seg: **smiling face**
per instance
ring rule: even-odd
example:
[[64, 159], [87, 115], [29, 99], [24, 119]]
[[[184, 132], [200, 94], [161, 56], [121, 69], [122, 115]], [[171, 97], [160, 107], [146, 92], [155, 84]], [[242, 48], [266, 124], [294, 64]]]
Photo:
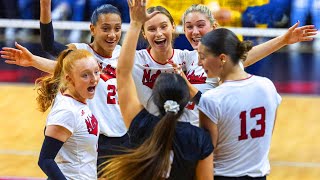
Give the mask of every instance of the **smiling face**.
[[200, 41], [203, 36], [210, 31], [214, 29], [206, 15], [200, 12], [191, 12], [187, 14], [184, 19], [184, 29], [185, 35], [187, 39], [193, 48], [196, 50], [198, 49]]
[[167, 16], [161, 13], [159, 13], [145, 23], [143, 28], [143, 34], [145, 38], [153, 50], [165, 52], [172, 48], [173, 33], [175, 32], [175, 28], [174, 26]]
[[121, 37], [121, 27], [122, 23], [121, 18], [118, 14], [113, 13], [110, 13], [106, 14], [100, 14], [96, 23], [96, 25], [91, 24], [90, 26], [91, 34], [94, 38], [92, 45], [95, 51], [104, 56], [111, 57], [112, 53], [119, 41]]
[[202, 67], [205, 71], [206, 72], [208, 77], [211, 78], [213, 78], [220, 77], [223, 69], [223, 65], [224, 63], [222, 60], [221, 56], [224, 56], [222, 55], [216, 56], [209, 52], [209, 51], [206, 46], [205, 46], [200, 43], [199, 45], [198, 52], [199, 58], [198, 65]]
[[95, 93], [95, 89], [98, 83], [100, 76], [99, 67], [97, 61], [93, 58], [95, 57], [90, 56], [85, 58], [80, 59], [73, 63], [73, 64], [72, 68], [70, 72], [66, 74], [66, 79], [68, 83], [68, 90], [71, 96], [81, 102], [86, 102], [86, 99], [91, 99], [93, 98]]

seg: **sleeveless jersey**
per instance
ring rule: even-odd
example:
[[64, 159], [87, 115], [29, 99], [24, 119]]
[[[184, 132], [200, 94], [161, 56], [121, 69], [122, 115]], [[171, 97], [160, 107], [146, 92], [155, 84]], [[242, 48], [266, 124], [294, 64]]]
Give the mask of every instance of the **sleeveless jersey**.
[[268, 158], [270, 147], [272, 134], [275, 121], [276, 111], [281, 101], [281, 98], [272, 82], [267, 78], [256, 76], [251, 76], [245, 80], [231, 81], [227, 81], [216, 88], [208, 91], [202, 95], [199, 105], [199, 109], [211, 119], [218, 127], [218, 141], [214, 151], [215, 175], [233, 177], [244, 176], [259, 177], [267, 175], [270, 170], [270, 166]]
[[[142, 104], [149, 112], [153, 114], [158, 115], [158, 111], [154, 104], [149, 100], [152, 94], [152, 89], [156, 79], [161, 73], [174, 73], [172, 65], [168, 63], [164, 64], [161, 64], [155, 61], [150, 54], [149, 50], [144, 49], [136, 52], [135, 58], [135, 62], [133, 72], [133, 76], [136, 86], [139, 99]], [[205, 83], [207, 77], [205, 73], [202, 68], [197, 65], [197, 52], [193, 51], [174, 49], [174, 53], [170, 60], [179, 65], [182, 66], [182, 70], [185, 72], [187, 77], [189, 81], [202, 91], [212, 88], [210, 85]], [[198, 126], [199, 124], [197, 108], [190, 102], [180, 120], [182, 121], [189, 122], [194, 125]]]
[[110, 137], [122, 137], [127, 131], [126, 127], [123, 121], [120, 109], [118, 102], [117, 88], [116, 79], [116, 70], [119, 54], [120, 54], [121, 46], [117, 45], [113, 52], [112, 57], [104, 57], [100, 55], [93, 50], [90, 45], [83, 43], [73, 43], [77, 49], [83, 49], [87, 50], [92, 53], [99, 63], [102, 69], [99, 82], [96, 88], [96, 92], [94, 98], [87, 101], [89, 107], [93, 113], [99, 120], [101, 130], [101, 134]]
[[55, 160], [60, 169], [67, 179], [80, 179], [84, 180], [89, 179], [97, 179], [97, 147], [99, 131], [99, 127], [98, 122], [94, 115], [91, 112], [88, 106], [72, 98], [73, 97], [64, 96], [59, 92], [56, 97], [51, 110], [48, 116], [46, 126], [53, 125], [58, 125], [64, 127], [69, 130], [72, 134], [63, 145], [56, 156]]

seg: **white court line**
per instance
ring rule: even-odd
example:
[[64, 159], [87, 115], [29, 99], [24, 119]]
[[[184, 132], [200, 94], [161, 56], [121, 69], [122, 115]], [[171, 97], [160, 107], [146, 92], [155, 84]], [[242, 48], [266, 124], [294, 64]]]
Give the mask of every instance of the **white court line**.
[[0, 180], [4, 179], [7, 180], [46, 180], [43, 178], [29, 177], [19, 177], [5, 176], [1, 177], [0, 175]]
[[0, 155], [15, 155], [30, 156], [39, 156], [39, 151], [23, 150], [6, 149], [0, 149]]
[[300, 167], [315, 168], [320, 168], [320, 162], [297, 162], [281, 161], [271, 161], [271, 166], [283, 166], [296, 167]]

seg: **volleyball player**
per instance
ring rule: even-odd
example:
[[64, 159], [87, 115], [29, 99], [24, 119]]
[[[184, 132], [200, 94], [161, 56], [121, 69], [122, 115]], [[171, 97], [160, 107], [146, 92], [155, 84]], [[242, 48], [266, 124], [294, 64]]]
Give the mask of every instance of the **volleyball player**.
[[98, 64], [90, 52], [83, 50], [72, 50], [64, 50], [58, 58], [53, 74], [36, 79], [38, 96], [37, 100], [40, 110], [44, 112], [51, 107], [47, 119], [45, 131], [45, 138], [41, 150], [38, 163], [40, 167], [49, 179], [97, 179], [97, 147], [99, 131], [99, 125], [97, 120], [90, 110], [87, 104], [87, 99], [93, 99], [99, 79], [99, 68]]
[[200, 99], [199, 105], [200, 115], [200, 120], [203, 127], [210, 131], [211, 136], [215, 149], [214, 154], [214, 158], [215, 170], [214, 168], [215, 179], [221, 180], [230, 179], [238, 179], [242, 180], [253, 179], [263, 180], [270, 171], [270, 166], [268, 156], [270, 148], [272, 134], [275, 122], [277, 109], [281, 101], [281, 97], [277, 92], [273, 83], [268, 78], [252, 75], [247, 73], [239, 66], [239, 61], [245, 61], [248, 52], [252, 47], [251, 42], [245, 41], [241, 42], [233, 32], [224, 28], [220, 28], [210, 32], [203, 36], [198, 48], [199, 56], [202, 66], [209, 76], [215, 76], [220, 78], [221, 84], [216, 88], [205, 92]]

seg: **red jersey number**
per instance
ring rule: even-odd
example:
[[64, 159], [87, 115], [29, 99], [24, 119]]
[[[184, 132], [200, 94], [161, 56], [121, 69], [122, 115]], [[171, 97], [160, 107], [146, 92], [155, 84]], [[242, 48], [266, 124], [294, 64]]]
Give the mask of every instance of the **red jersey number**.
[[108, 91], [107, 96], [107, 104], [116, 104], [116, 97], [115, 99], [116, 93], [116, 86], [114, 85], [108, 85], [107, 88]]
[[[262, 117], [258, 120], [256, 120], [256, 125], [260, 127], [261, 128], [257, 128], [251, 129], [250, 134], [250, 135], [252, 138], [256, 138], [263, 137], [265, 133], [265, 127], [266, 129], [265, 120], [265, 108], [263, 107], [259, 107], [250, 110], [250, 118], [253, 118], [257, 116], [258, 115], [260, 115]], [[247, 129], [246, 122], [247, 122], [246, 115], [247, 111], [242, 111], [240, 114], [240, 118], [241, 122], [240, 126], [241, 129], [240, 136], [238, 136], [238, 140], [240, 141], [243, 140], [248, 139]]]

